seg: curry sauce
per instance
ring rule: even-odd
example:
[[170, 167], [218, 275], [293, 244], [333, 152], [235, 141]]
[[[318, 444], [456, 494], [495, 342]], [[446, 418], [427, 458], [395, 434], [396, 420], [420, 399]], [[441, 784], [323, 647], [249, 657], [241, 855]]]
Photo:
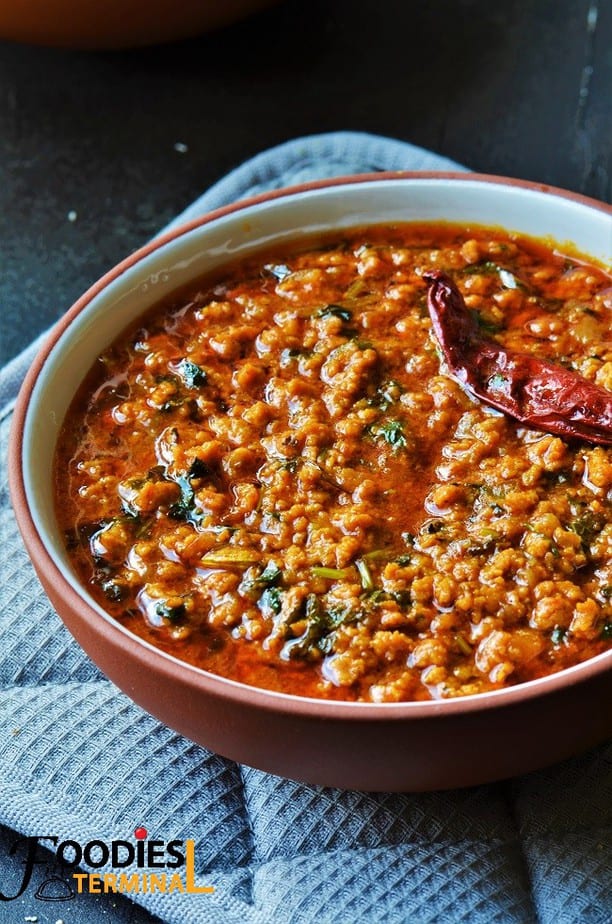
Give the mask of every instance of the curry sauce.
[[557, 252], [542, 243], [492, 229], [437, 224], [363, 228], [288, 250], [255, 256], [156, 305], [101, 356], [77, 395], [61, 431], [56, 457], [57, 513], [76, 572], [98, 602], [128, 629], [182, 660], [248, 684], [305, 696], [387, 702], [453, 697], [501, 688], [558, 671], [602, 652], [612, 644], [612, 449], [534, 429], [480, 402], [449, 375], [428, 319], [425, 273], [435, 269], [451, 276], [482, 331], [505, 347], [559, 364], [612, 391], [612, 281], [603, 268]]

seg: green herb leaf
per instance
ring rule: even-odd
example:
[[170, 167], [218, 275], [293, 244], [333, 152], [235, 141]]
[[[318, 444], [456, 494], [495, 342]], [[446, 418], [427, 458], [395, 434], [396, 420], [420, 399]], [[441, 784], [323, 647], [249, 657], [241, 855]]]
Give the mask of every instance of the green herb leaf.
[[353, 315], [351, 310], [336, 304], [328, 304], [322, 308], [316, 313], [315, 317], [322, 317], [333, 316], [338, 318], [345, 322], [352, 320]]
[[195, 493], [189, 479], [189, 475], [181, 475], [175, 479], [181, 491], [181, 499], [171, 506], [168, 511], [168, 516], [173, 519], [197, 522], [200, 518], [195, 506]]
[[389, 380], [378, 387], [374, 395], [368, 399], [368, 406], [377, 407], [384, 411], [388, 409], [390, 405], [396, 403], [402, 393], [402, 386], [394, 380]]
[[511, 271], [503, 267], [492, 261], [486, 260], [466, 267], [462, 271], [464, 275], [482, 274], [485, 275], [498, 275], [500, 281], [503, 286], [508, 289], [519, 289], [526, 290], [527, 286]]
[[281, 590], [277, 587], [267, 587], [258, 600], [258, 605], [261, 611], [265, 614], [280, 614], [282, 607], [282, 595]]
[[198, 479], [206, 477], [210, 474], [210, 469], [208, 465], [200, 459], [196, 457], [192, 461], [189, 467], [187, 474], [188, 479]]
[[184, 603], [176, 604], [170, 604], [165, 601], [157, 603], [155, 610], [158, 615], [163, 618], [174, 624], [179, 622], [186, 616], [186, 608]]
[[178, 365], [178, 371], [185, 385], [190, 388], [198, 388], [207, 384], [207, 374], [204, 369], [195, 363], [186, 359], [182, 359]]
[[397, 450], [407, 447], [408, 441], [404, 431], [404, 426], [401, 420], [391, 419], [381, 424], [372, 426], [370, 429], [371, 434], [377, 439], [383, 440], [394, 449]]
[[499, 267], [495, 262], [488, 260], [484, 260], [479, 262], [468, 265], [461, 271], [465, 275], [472, 275], [477, 274], [494, 275], [499, 272]]
[[555, 626], [551, 633], [551, 640], [554, 645], [562, 645], [567, 635], [567, 629], [561, 626]]
[[113, 602], [121, 602], [127, 595], [127, 586], [122, 582], [115, 579], [110, 579], [105, 581], [100, 585], [107, 599]]
[[592, 542], [605, 526], [605, 520], [603, 516], [590, 510], [587, 510], [571, 522], [570, 527], [580, 537], [582, 545], [584, 551], [588, 551]]
[[255, 580], [259, 583], [271, 586], [279, 583], [282, 577], [282, 569], [273, 561], [269, 561], [260, 576]]
[[357, 619], [359, 613], [347, 607], [339, 606], [325, 608], [316, 594], [309, 594], [305, 602], [303, 610], [303, 618], [306, 622], [306, 628], [299, 637], [290, 639], [284, 645], [280, 656], [287, 660], [297, 658], [320, 658], [322, 654], [330, 654], [333, 648], [335, 632], [339, 627]]

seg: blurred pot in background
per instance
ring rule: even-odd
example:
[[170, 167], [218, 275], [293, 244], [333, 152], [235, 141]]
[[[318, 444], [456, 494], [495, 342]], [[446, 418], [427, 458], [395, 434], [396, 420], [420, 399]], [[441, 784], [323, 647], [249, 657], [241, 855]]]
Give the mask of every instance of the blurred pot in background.
[[61, 0], [0, 0], [0, 38], [27, 43], [89, 49], [115, 49], [142, 46], [187, 38], [231, 23], [273, 4], [275, 0], [163, 0]]

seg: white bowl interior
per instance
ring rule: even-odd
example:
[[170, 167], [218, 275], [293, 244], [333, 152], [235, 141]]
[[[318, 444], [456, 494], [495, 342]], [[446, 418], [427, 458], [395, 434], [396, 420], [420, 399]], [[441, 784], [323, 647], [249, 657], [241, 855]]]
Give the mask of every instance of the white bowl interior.
[[612, 214], [579, 201], [529, 187], [471, 179], [407, 178], [333, 186], [289, 195], [235, 211], [182, 234], [136, 262], [94, 296], [53, 347], [36, 382], [27, 411], [23, 444], [24, 485], [32, 517], [56, 564], [68, 580], [77, 587], [55, 520], [52, 475], [54, 449], [61, 424], [77, 387], [100, 354], [120, 332], [147, 309], [183, 285], [232, 260], [258, 250], [317, 233], [368, 224], [413, 221], [447, 221], [500, 227], [557, 242], [560, 251], [569, 246], [607, 265], [612, 260]]

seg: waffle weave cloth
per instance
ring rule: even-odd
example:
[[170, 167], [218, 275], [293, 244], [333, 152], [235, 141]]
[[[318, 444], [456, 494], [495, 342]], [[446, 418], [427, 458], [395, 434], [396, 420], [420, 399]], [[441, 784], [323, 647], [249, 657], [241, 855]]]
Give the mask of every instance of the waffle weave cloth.
[[[52, 834], [77, 841], [129, 839], [136, 823], [145, 823], [150, 836], [164, 840], [195, 838], [198, 881], [214, 885], [214, 894], [141, 894], [132, 898], [168, 924], [578, 924], [612, 924], [612, 742], [579, 757], [521, 778], [464, 790], [422, 794], [375, 794], [302, 785], [234, 763], [191, 743], [147, 715], [103, 677], [71, 637], [45, 598], [23, 547], [8, 499], [6, 469], [7, 440], [15, 394], [41, 338], [0, 372], [1, 445], [0, 502], [0, 822], [24, 835]], [[318, 178], [391, 169], [463, 169], [451, 161], [401, 141], [348, 131], [296, 139], [260, 154], [225, 177], [175, 220], [173, 225], [249, 195]]]

